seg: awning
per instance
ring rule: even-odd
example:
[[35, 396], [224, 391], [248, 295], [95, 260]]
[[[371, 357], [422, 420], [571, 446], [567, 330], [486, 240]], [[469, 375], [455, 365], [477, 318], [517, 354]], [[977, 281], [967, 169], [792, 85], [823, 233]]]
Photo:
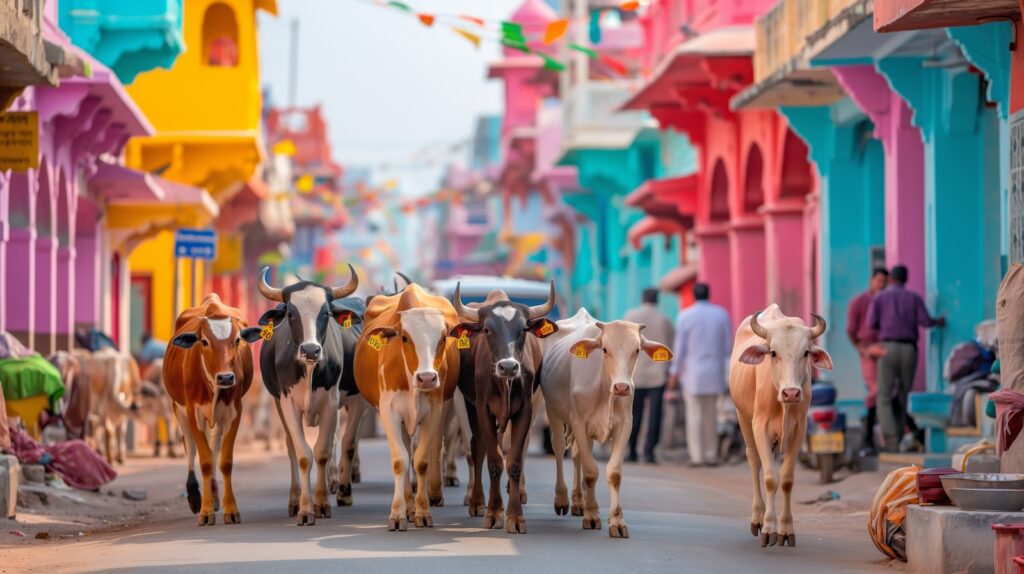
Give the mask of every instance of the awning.
[[97, 163], [97, 171], [88, 181], [88, 188], [94, 195], [101, 196], [109, 201], [127, 203], [131, 202], [144, 203], [154, 201], [163, 201], [166, 195], [165, 190], [159, 185], [155, 176], [119, 165], [101, 161]]
[[625, 205], [641, 209], [649, 215], [672, 220], [683, 226], [688, 228], [693, 226], [693, 220], [696, 214], [698, 187], [698, 174], [693, 174], [686, 176], [648, 180], [625, 197]]
[[689, 283], [696, 281], [699, 272], [698, 265], [694, 264], [685, 264], [670, 271], [662, 277], [658, 284], [659, 290], [667, 292], [677, 292], [684, 286]]
[[161, 178], [155, 177], [158, 183], [165, 191], [165, 198], [163, 203], [174, 205], [187, 206], [194, 206], [202, 209], [208, 213], [211, 217], [216, 217], [219, 213], [219, 205], [205, 189], [175, 182]]
[[977, 25], [989, 19], [1020, 19], [1021, 10], [1017, 0], [874, 0], [874, 29], [881, 32], [889, 32], [960, 26]]
[[646, 216], [632, 225], [629, 229], [627, 235], [628, 239], [635, 249], [640, 249], [642, 239], [648, 235], [657, 234], [662, 234], [666, 236], [679, 235], [684, 235], [688, 229], [677, 221], [649, 216]]

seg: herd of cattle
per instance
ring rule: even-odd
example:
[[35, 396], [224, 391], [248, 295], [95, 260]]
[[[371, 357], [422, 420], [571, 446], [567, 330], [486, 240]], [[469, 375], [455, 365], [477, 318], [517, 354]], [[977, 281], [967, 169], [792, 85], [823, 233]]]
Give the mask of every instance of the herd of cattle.
[[[463, 304], [458, 287], [452, 301], [430, 293], [414, 282], [391, 294], [353, 298], [359, 279], [350, 265], [351, 279], [344, 287], [330, 287], [302, 280], [282, 288], [270, 286], [265, 268], [257, 281], [260, 293], [275, 305], [250, 327], [240, 311], [224, 304], [215, 293], [181, 314], [162, 365], [152, 365], [145, 377], [118, 353], [104, 351], [60, 358], [91, 374], [91, 420], [104, 434], [104, 450], [110, 459], [123, 460], [122, 420], [140, 409], [130, 396], [151, 402], [142, 410], [177, 423], [183, 434], [187, 465], [186, 498], [200, 525], [212, 525], [221, 506], [225, 523], [240, 523], [240, 513], [232, 487], [233, 450], [254, 373], [251, 345], [263, 338], [258, 369], [284, 428], [292, 474], [287, 510], [303, 526], [331, 516], [330, 493], [339, 507], [352, 504], [352, 482], [359, 482], [357, 444], [359, 421], [370, 407], [377, 409], [389, 444], [395, 490], [387, 521], [389, 531], [432, 526], [431, 506], [443, 505], [443, 486], [454, 486], [455, 440], [465, 444], [470, 472], [464, 503], [470, 516], [482, 516], [484, 527], [527, 533], [523, 507], [527, 500], [524, 455], [542, 397], [551, 427], [557, 474], [554, 509], [557, 515], [582, 516], [583, 529], [602, 529], [595, 487], [599, 472], [592, 444], [610, 444], [611, 454], [604, 473], [610, 490], [608, 530], [610, 537], [630, 537], [620, 502], [623, 460], [632, 421], [633, 373], [637, 360], [670, 361], [673, 354], [665, 344], [644, 338], [644, 325], [623, 321], [599, 322], [583, 309], [558, 323], [546, 318], [556, 303], [553, 283], [546, 303], [534, 306], [519, 305], [498, 289], [480, 303]], [[831, 357], [813, 341], [824, 333], [825, 321], [815, 314], [813, 328], [773, 306], [743, 321], [738, 331], [729, 381], [753, 474], [754, 503], [750, 529], [763, 545], [796, 545], [790, 503], [796, 455], [805, 433], [812, 368], [831, 369]], [[573, 470], [571, 499], [562, 466], [566, 450], [572, 450]], [[482, 475], [485, 459], [490, 490], [485, 503]], [[781, 511], [776, 513], [775, 494], [780, 485], [784, 493]], [[507, 473], [508, 508], [500, 484]], [[347, 411], [345, 428], [339, 429], [340, 409]], [[147, 381], [148, 391], [128, 381]]]

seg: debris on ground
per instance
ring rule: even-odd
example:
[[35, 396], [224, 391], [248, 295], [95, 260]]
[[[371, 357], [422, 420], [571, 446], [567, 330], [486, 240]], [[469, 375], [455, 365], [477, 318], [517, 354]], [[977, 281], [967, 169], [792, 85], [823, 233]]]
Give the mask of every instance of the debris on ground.
[[17, 530], [10, 530], [9, 533], [15, 536], [20, 537], [25, 537], [25, 533], [21, 531]]
[[35, 538], [41, 540], [49, 540], [50, 538], [49, 532], [45, 531], [41, 531], [36, 533]]
[[122, 491], [122, 496], [126, 499], [134, 501], [143, 501], [147, 499], [148, 495], [147, 490], [140, 488], [130, 488]]
[[840, 498], [840, 494], [832, 489], [821, 494], [817, 499], [813, 500], [806, 500], [801, 502], [801, 504], [810, 505], [820, 503], [825, 503], [841, 499]]

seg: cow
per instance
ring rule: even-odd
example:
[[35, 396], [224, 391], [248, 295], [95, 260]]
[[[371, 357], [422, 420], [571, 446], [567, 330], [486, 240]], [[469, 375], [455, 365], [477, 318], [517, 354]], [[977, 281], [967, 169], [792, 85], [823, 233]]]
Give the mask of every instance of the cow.
[[526, 445], [533, 418], [533, 403], [542, 356], [539, 340], [557, 332], [557, 324], [543, 317], [553, 309], [555, 301], [555, 289], [552, 281], [548, 298], [545, 303], [531, 307], [511, 301], [503, 290], [492, 291], [483, 305], [478, 308], [462, 305], [459, 283], [453, 298], [456, 311], [463, 321], [452, 330], [452, 336], [457, 338], [461, 356], [459, 388], [465, 397], [472, 433], [472, 490], [469, 506], [469, 516], [479, 516], [483, 511], [483, 491], [481, 477], [483, 457], [486, 452], [490, 482], [490, 491], [484, 521], [484, 528], [502, 528], [504, 508], [500, 486], [503, 462], [500, 438], [508, 433], [509, 445], [506, 466], [509, 479], [509, 505], [504, 521], [506, 532], [526, 534], [527, 530], [522, 508], [525, 496], [521, 491]]
[[[79, 378], [75, 384], [89, 389], [89, 413], [87, 426], [93, 434], [103, 432], [101, 451], [109, 464], [117, 463], [123, 464], [125, 460], [125, 450], [124, 438], [128, 419], [137, 413], [142, 380], [138, 365], [132, 357], [105, 346], [97, 351], [75, 349], [73, 355], [81, 367]], [[99, 443], [93, 435], [93, 444]]]
[[[163, 380], [167, 393], [173, 402], [174, 414], [184, 432], [187, 468], [186, 492], [189, 507], [198, 517], [198, 526], [215, 525], [218, 504], [217, 469], [223, 478], [223, 519], [225, 524], [240, 524], [240, 514], [233, 491], [232, 478], [234, 444], [242, 416], [242, 399], [250, 387], [253, 376], [253, 359], [250, 344], [259, 339], [259, 327], [248, 327], [240, 311], [223, 303], [217, 294], [208, 294], [199, 305], [183, 311], [176, 320], [174, 335], [165, 355], [163, 366]], [[195, 473], [195, 461], [197, 453], [203, 482], [201, 494]]]
[[[339, 384], [344, 367], [343, 330], [362, 318], [336, 301], [349, 296], [358, 288], [359, 277], [350, 263], [351, 278], [345, 286], [329, 287], [303, 279], [284, 288], [271, 287], [267, 281], [269, 266], [262, 270], [258, 284], [261, 295], [279, 305], [263, 314], [259, 322], [265, 329], [265, 340], [260, 351], [260, 368], [265, 387], [272, 396], [286, 432], [291, 471], [291, 484], [288, 507], [289, 516], [295, 516], [297, 525], [315, 525], [317, 517], [330, 518], [331, 511], [327, 496], [330, 486], [328, 482], [328, 464], [334, 457], [334, 446], [340, 400]], [[306, 440], [304, 431], [307, 427], [319, 427], [319, 434], [312, 450]], [[317, 464], [317, 481], [315, 494], [311, 494], [310, 477], [313, 461]]]
[[[354, 364], [355, 349], [363, 329], [363, 323], [358, 323], [342, 331], [344, 362], [340, 386], [340, 408], [346, 411], [344, 425], [339, 425], [337, 447], [334, 452], [339, 483], [336, 492], [336, 500], [338, 507], [353, 505], [352, 484], [360, 482], [358, 455], [359, 428], [364, 414], [371, 406], [360, 393], [355, 381]], [[362, 298], [348, 297], [337, 302], [361, 317], [365, 313], [366, 303]], [[332, 468], [336, 465], [332, 456]]]
[[[625, 321], [599, 322], [582, 309], [575, 316], [558, 322], [560, 337], [546, 344], [541, 379], [541, 386], [551, 427], [557, 474], [555, 505], [556, 514], [565, 515], [569, 504], [562, 468], [566, 444], [566, 426], [575, 442], [574, 463], [581, 468], [584, 482], [582, 507], [583, 529], [601, 529], [601, 519], [595, 492], [598, 470], [593, 451], [594, 439], [603, 444], [611, 442], [611, 454], [605, 471], [610, 493], [609, 535], [614, 538], [629, 538], [629, 532], [619, 500], [624, 455], [632, 424], [632, 403], [634, 399], [633, 373], [641, 352], [656, 361], [671, 361], [672, 353], [664, 344], [646, 339], [643, 335], [644, 325]], [[574, 492], [578, 487], [578, 477], [574, 482]]]
[[[417, 527], [429, 527], [434, 525], [428, 505], [444, 503], [440, 478], [440, 456], [444, 403], [453, 396], [459, 377], [459, 358], [455, 340], [447, 336], [457, 322], [456, 311], [447, 299], [426, 293], [418, 284], [411, 284], [399, 293], [391, 296], [379, 295], [373, 298], [366, 311], [364, 326], [355, 354], [355, 376], [360, 393], [379, 411], [390, 449], [395, 488], [387, 524], [389, 531], [405, 531], [407, 520], [414, 520]], [[418, 486], [414, 502], [410, 476], [410, 444], [418, 432], [418, 442], [412, 457]]]
[[[822, 317], [812, 313], [815, 322], [813, 327], [807, 327], [801, 319], [785, 316], [775, 303], [768, 308], [745, 319], [737, 329], [731, 361], [729, 386], [746, 446], [746, 454], [753, 481], [752, 535], [760, 538], [761, 547], [774, 546], [781, 540], [781, 546], [795, 546], [796, 541], [791, 508], [791, 496], [798, 453], [805, 436], [811, 393], [812, 368], [831, 370], [833, 361], [827, 352], [813, 342], [824, 333], [827, 325]], [[775, 494], [780, 485], [783, 492], [783, 507], [780, 515], [776, 515]], [[775, 448], [782, 454], [781, 480], [775, 469]], [[760, 483], [762, 469], [767, 501], [766, 506]]]
[[[160, 457], [163, 444], [161, 438], [166, 438], [167, 455], [171, 458], [176, 458], [175, 444], [180, 442], [181, 438], [176, 419], [173, 413], [173, 402], [167, 393], [163, 383], [163, 358], [155, 360], [148, 364], [143, 373], [139, 396], [139, 406], [136, 417], [139, 422], [148, 425], [150, 430], [150, 436], [154, 444], [154, 457]], [[161, 427], [164, 431], [166, 437], [162, 437]]]

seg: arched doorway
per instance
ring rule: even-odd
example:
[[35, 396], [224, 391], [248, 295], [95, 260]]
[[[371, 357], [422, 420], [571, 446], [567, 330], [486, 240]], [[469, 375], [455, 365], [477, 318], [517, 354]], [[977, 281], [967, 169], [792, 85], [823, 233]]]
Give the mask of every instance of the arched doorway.
[[759, 146], [755, 143], [750, 145], [745, 158], [745, 165], [743, 170], [742, 195], [740, 199], [742, 211], [730, 227], [730, 239], [732, 274], [734, 279], [733, 294], [733, 309], [738, 317], [743, 317], [765, 307], [767, 286], [767, 270], [763, 216], [760, 212], [764, 202], [764, 160]]
[[764, 202], [764, 187], [763, 183], [764, 179], [764, 160], [759, 146], [756, 143], [751, 145], [747, 157], [744, 179], [743, 207], [745, 213], [751, 214], [756, 213], [762, 206]]
[[38, 171], [38, 190], [36, 196], [36, 210], [35, 289], [37, 293], [35, 309], [34, 334], [33, 349], [45, 355], [55, 352], [56, 332], [56, 290], [57, 254], [55, 205], [52, 194], [56, 182], [52, 167], [44, 158]]
[[720, 158], [714, 163], [707, 193], [708, 211], [708, 223], [698, 228], [696, 234], [699, 240], [699, 280], [709, 285], [711, 300], [725, 306], [734, 316], [732, 251], [728, 227], [729, 217], [729, 177], [723, 160]]
[[712, 223], [726, 223], [729, 219], [729, 203], [728, 199], [729, 187], [729, 178], [724, 163], [722, 159], [718, 159], [715, 164], [712, 175], [710, 190], [710, 211], [709, 218]]
[[791, 130], [787, 130], [784, 142], [782, 159], [781, 172], [780, 199], [790, 198], [803, 199], [812, 191], [813, 177], [808, 159], [808, 149], [805, 143]]

